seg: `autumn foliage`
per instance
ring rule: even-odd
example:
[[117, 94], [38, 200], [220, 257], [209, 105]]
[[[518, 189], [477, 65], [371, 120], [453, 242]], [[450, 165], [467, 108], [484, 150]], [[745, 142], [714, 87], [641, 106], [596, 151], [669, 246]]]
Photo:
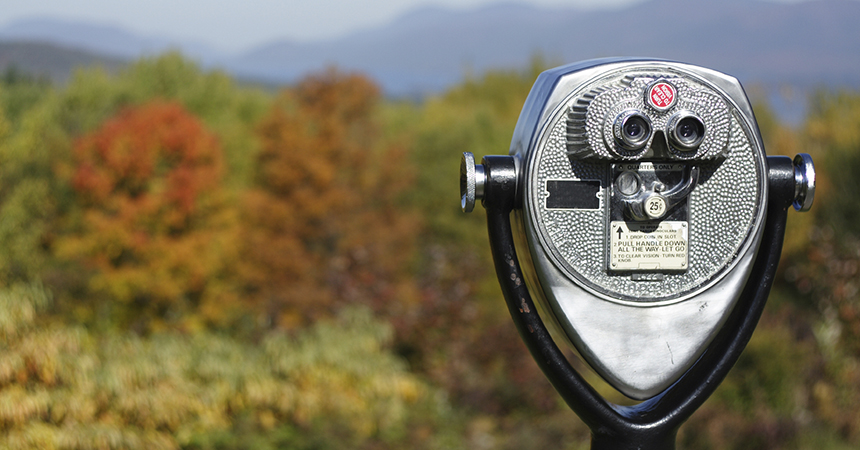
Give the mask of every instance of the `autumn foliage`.
[[217, 290], [219, 278], [224, 275], [231, 244], [230, 218], [220, 186], [223, 167], [221, 151], [216, 137], [197, 119], [176, 102], [157, 101], [125, 109], [94, 132], [78, 139], [74, 151], [74, 170], [70, 181], [80, 206], [80, 216], [72, 231], [57, 242], [58, 253], [64, 257], [79, 261], [93, 273], [86, 287], [92, 296], [123, 304], [122, 309], [131, 310], [138, 320], [157, 319], [189, 313], [195, 318], [199, 312], [214, 314], [225, 295]]
[[[464, 216], [458, 205], [457, 163], [463, 150], [482, 155], [506, 153], [526, 93], [545, 64], [538, 58], [527, 71], [494, 71], [417, 102], [386, 99], [369, 78], [333, 69], [310, 75], [276, 93], [236, 83], [222, 72], [205, 72], [179, 54], [137, 61], [118, 74], [84, 69], [62, 87], [18, 75], [0, 78], [0, 448], [368, 449], [449, 449], [588, 448], [589, 429], [562, 403], [519, 339], [503, 303], [489, 253], [483, 209]], [[782, 124], [762, 106], [754, 108], [769, 153], [813, 152], [819, 176], [816, 204], [808, 215], [791, 213], [780, 269], [759, 327], [731, 374], [679, 432], [679, 448], [856, 448], [860, 440], [857, 406], [860, 402], [860, 209], [857, 197], [860, 161], [860, 95], [848, 92], [815, 96], [805, 123], [793, 127]], [[599, 382], [596, 389], [618, 401], [621, 396]]]
[[306, 79], [295, 88], [280, 95], [258, 128], [262, 148], [257, 157], [254, 188], [245, 197], [242, 272], [248, 297], [270, 320], [285, 326], [294, 326], [333, 313], [338, 307], [348, 303], [372, 304], [378, 310], [410, 301], [409, 263], [412, 252], [416, 221], [411, 209], [397, 202], [411, 177], [400, 148], [381, 143], [380, 129], [375, 119], [380, 96], [378, 88], [364, 77], [330, 71], [317, 77]]

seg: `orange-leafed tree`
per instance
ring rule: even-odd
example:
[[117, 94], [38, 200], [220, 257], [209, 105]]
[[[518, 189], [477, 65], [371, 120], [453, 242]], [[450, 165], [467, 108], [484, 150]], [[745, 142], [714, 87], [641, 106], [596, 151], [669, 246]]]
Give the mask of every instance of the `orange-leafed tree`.
[[176, 102], [153, 101], [146, 104], [125, 110], [76, 143], [73, 166], [67, 175], [73, 187], [78, 211], [68, 231], [56, 242], [59, 256], [90, 271], [83, 288], [84, 302], [115, 313], [113, 318], [130, 325], [148, 327], [180, 322], [184, 325], [199, 325], [208, 320], [222, 320], [232, 304], [229, 286], [229, 265], [235, 258], [235, 217], [220, 187], [223, 168], [221, 150], [217, 140], [198, 120]]
[[243, 268], [246, 291], [264, 316], [281, 326], [290, 327], [327, 315], [346, 302], [365, 302], [380, 311], [393, 304], [408, 305], [413, 287], [408, 274], [416, 223], [415, 215], [397, 201], [412, 179], [401, 148], [383, 141], [375, 116], [380, 98], [378, 88], [363, 76], [330, 70], [304, 79], [293, 89], [283, 91], [258, 129], [262, 147], [256, 165], [255, 186], [246, 199]]

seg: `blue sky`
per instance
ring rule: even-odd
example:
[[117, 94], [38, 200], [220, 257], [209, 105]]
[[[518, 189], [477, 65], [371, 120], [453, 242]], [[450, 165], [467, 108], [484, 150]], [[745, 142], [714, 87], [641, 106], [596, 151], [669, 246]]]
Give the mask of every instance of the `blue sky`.
[[[120, 26], [138, 34], [196, 40], [226, 51], [239, 51], [275, 39], [290, 39], [303, 41], [333, 38], [360, 29], [383, 25], [410, 10], [423, 6], [435, 5], [458, 9], [469, 9], [501, 1], [497, 0], [227, 0], [149, 0], [143, 1], [111, 0], [3, 0], [0, 10], [0, 27], [16, 20], [41, 16]], [[550, 7], [615, 8], [646, 0], [514, 0], [518, 2]], [[794, 0], [769, 0], [774, 1], [798, 1]]]

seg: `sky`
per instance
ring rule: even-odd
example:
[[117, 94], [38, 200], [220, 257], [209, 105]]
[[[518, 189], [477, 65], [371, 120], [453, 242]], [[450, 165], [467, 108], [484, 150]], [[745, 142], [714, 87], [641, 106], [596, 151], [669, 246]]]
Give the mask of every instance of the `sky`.
[[[438, 6], [455, 9], [469, 9], [509, 0], [232, 0], [150, 0], [140, 1], [118, 0], [3, 0], [0, 6], [0, 28], [16, 20], [37, 17], [67, 19], [95, 24], [114, 25], [143, 36], [152, 36], [197, 41], [227, 52], [236, 52], [277, 39], [309, 41], [335, 38], [354, 31], [382, 25], [413, 9], [429, 6]], [[544, 7], [618, 8], [646, 0], [513, 0], [519, 3], [526, 3]], [[774, 1], [799, 1], [795, 0], [769, 0]]]

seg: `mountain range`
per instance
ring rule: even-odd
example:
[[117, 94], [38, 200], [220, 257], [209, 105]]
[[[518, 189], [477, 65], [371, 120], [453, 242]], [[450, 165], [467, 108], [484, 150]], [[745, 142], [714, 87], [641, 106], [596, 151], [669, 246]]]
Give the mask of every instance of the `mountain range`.
[[[573, 8], [541, 8], [519, 4], [494, 4], [466, 11], [429, 7], [410, 12], [383, 26], [356, 32], [339, 38], [313, 42], [277, 40], [234, 54], [223, 53], [201, 42], [178, 41], [158, 36], [141, 36], [111, 25], [82, 23], [37, 17], [0, 26], [0, 69], [11, 66], [38, 72], [40, 63], [32, 60], [46, 57], [34, 48], [50, 48], [53, 56], [40, 64], [57, 63], [58, 55], [66, 51], [65, 65], [94, 63], [101, 60], [113, 68], [118, 63], [176, 48], [208, 68], [221, 68], [241, 78], [276, 84], [289, 83], [307, 73], [329, 66], [365, 72], [378, 81], [389, 95], [415, 95], [438, 91], [470, 74], [479, 74], [491, 68], [521, 68], [538, 54], [552, 62], [564, 63], [605, 56], [646, 56], [670, 59], [702, 65], [737, 76], [742, 82], [768, 85], [860, 87], [860, 0], [818, 0], [795, 3], [780, 3], [757, 0], [648, 0], [619, 10], [585, 10]], [[62, 69], [48, 75], [62, 80]]]

